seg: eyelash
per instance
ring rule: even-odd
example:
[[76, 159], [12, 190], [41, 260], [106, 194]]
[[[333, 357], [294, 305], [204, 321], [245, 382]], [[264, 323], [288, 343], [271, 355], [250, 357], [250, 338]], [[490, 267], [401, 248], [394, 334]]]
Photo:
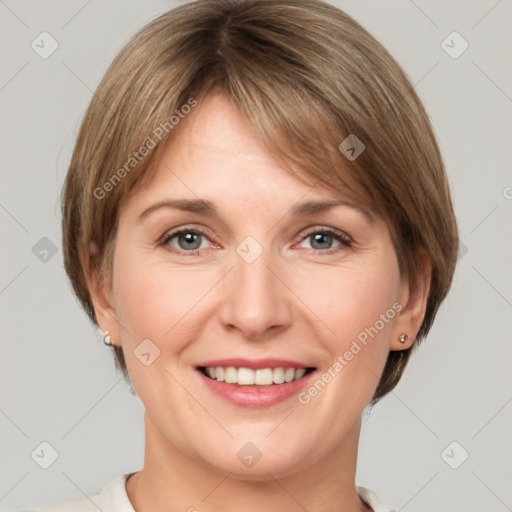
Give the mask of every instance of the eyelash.
[[[320, 255], [331, 255], [348, 248], [351, 248], [353, 244], [351, 237], [345, 233], [329, 228], [323, 228], [315, 227], [304, 234], [301, 239], [301, 243], [305, 239], [315, 234], [327, 234], [331, 236], [335, 239], [340, 242], [339, 246], [327, 250], [311, 249], [311, 250]], [[201, 229], [197, 228], [189, 228], [185, 227], [173, 232], [165, 234], [160, 241], [159, 245], [174, 253], [180, 254], [184, 254], [192, 256], [198, 256], [203, 249], [198, 249], [190, 251], [179, 250], [168, 245], [172, 239], [182, 234], [187, 233], [199, 234], [209, 239], [207, 233]]]

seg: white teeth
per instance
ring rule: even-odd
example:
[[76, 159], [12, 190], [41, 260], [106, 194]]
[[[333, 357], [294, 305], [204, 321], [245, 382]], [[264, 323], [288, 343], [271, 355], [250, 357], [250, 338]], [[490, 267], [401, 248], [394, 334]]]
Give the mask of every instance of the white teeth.
[[234, 367], [227, 367], [225, 370], [224, 377], [224, 381], [227, 383], [236, 383], [237, 381], [237, 369]]
[[239, 368], [231, 367], [207, 367], [204, 372], [211, 378], [218, 381], [232, 384], [245, 385], [253, 385], [266, 386], [274, 384], [279, 384], [288, 383], [301, 378], [306, 374], [306, 368], [300, 368], [297, 369], [280, 367], [259, 369], [255, 370], [243, 367]]
[[279, 368], [275, 368], [273, 371], [273, 382], [276, 384], [281, 384], [285, 382], [285, 375], [284, 368], [280, 367]]
[[270, 367], [265, 369], [257, 369], [255, 373], [255, 377], [254, 381], [256, 385], [271, 385], [273, 382], [273, 371]]
[[305, 368], [301, 368], [296, 370], [295, 369], [294, 380], [297, 380], [304, 376], [306, 372], [306, 370]]
[[238, 371], [238, 378], [237, 380], [239, 385], [254, 385], [255, 381], [255, 373], [253, 370], [246, 368], [239, 368]]
[[287, 368], [284, 374], [285, 382], [289, 383], [290, 382], [294, 379], [295, 371], [293, 368]]

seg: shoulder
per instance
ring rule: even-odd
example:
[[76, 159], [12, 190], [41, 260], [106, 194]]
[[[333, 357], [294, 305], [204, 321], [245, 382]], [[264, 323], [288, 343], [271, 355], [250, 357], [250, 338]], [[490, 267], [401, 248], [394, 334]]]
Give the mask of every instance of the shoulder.
[[[16, 511], [19, 512], [98, 512], [98, 510], [105, 512], [135, 512], [127, 496], [125, 484], [127, 479], [134, 473], [130, 473], [118, 477], [106, 485], [99, 494], [92, 494], [62, 502], [52, 504], [38, 508], [32, 508]], [[361, 486], [357, 486], [357, 492], [361, 499], [375, 512], [395, 512], [395, 510], [384, 506], [376, 494], [368, 488]], [[13, 511], [4, 511], [7, 512], [15, 512]]]
[[[43, 507], [20, 510], [15, 512], [97, 512], [99, 511], [106, 512], [135, 512], [129, 501], [126, 491], [125, 483], [127, 478], [134, 473], [132, 473], [119, 476], [103, 487], [103, 489], [97, 494], [91, 494], [69, 500], [51, 504]], [[4, 511], [7, 512], [13, 512], [15, 511]]]
[[97, 512], [101, 509], [101, 505], [99, 495], [90, 495], [61, 502], [52, 504], [38, 508], [30, 508], [16, 512]]
[[367, 488], [362, 486], [357, 486], [357, 492], [359, 496], [363, 501], [367, 505], [375, 512], [396, 512], [395, 509], [389, 508], [383, 505], [378, 496], [374, 492]]

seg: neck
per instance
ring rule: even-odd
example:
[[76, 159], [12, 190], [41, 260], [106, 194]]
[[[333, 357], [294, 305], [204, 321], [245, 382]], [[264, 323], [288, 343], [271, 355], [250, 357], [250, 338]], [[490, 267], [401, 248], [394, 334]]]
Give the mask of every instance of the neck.
[[259, 480], [247, 480], [233, 473], [220, 471], [216, 468], [200, 462], [195, 457], [173, 445], [162, 434], [146, 413], [145, 418], [146, 445], [144, 467], [127, 481], [126, 486], [128, 497], [136, 512], [220, 512], [233, 512], [237, 511], [254, 512], [264, 510], [286, 510], [292, 512], [340, 512], [361, 512], [370, 510], [357, 495], [355, 487], [355, 476], [360, 427], [360, 419], [338, 446], [303, 470], [283, 477], [275, 478], [270, 471], [264, 471]]

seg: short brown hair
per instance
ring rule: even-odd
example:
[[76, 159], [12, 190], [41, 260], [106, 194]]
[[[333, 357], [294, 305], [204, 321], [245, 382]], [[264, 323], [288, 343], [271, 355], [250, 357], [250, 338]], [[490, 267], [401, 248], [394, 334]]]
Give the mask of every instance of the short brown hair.
[[[149, 23], [126, 44], [108, 68], [93, 97], [82, 121], [62, 194], [62, 218], [64, 265], [79, 301], [94, 324], [98, 325], [84, 273], [84, 255], [93, 241], [99, 251], [99, 260], [92, 262], [108, 287], [111, 283], [112, 257], [120, 207], [150, 173], [151, 164], [176, 124], [170, 121], [191, 98], [198, 102], [213, 88], [220, 89], [248, 120], [268, 149], [290, 173], [305, 182], [293, 169], [300, 168], [309, 178], [345, 195], [351, 194], [385, 219], [392, 236], [402, 276], [410, 281], [420, 274], [420, 250], [426, 254], [432, 266], [431, 281], [425, 316], [416, 341], [420, 341], [428, 332], [439, 307], [450, 288], [457, 257], [457, 228], [444, 167], [428, 116], [409, 79], [383, 46], [346, 13], [320, 0], [197, 0], [172, 9]], [[391, 351], [372, 403], [391, 391], [399, 381], [412, 350]], [[338, 147], [350, 135], [355, 135], [366, 147], [356, 159], [347, 158]], [[116, 364], [129, 382], [122, 347], [115, 347]], [[145, 156], [133, 162], [135, 151], [146, 146]], [[158, 126], [168, 128], [162, 138], [153, 136]]]

